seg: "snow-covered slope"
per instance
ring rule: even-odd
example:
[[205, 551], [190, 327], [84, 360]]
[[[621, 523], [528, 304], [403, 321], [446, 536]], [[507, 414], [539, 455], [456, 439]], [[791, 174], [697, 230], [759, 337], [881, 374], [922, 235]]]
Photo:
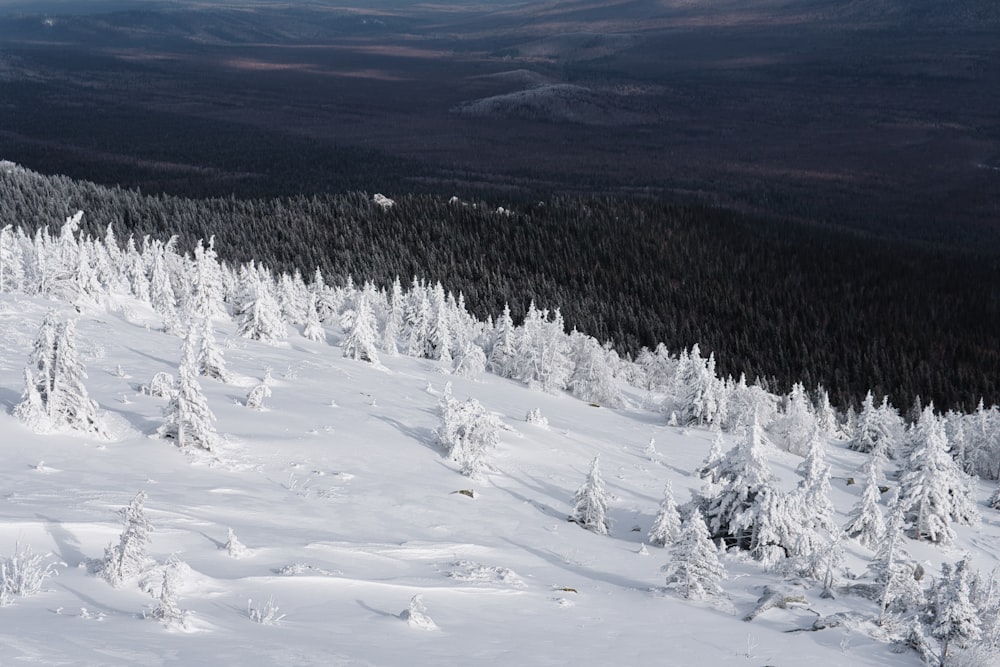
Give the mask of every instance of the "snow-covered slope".
[[[626, 392], [627, 408], [599, 408], [564, 394], [546, 394], [486, 373], [475, 380], [441, 374], [435, 361], [384, 356], [381, 368], [341, 357], [338, 332], [330, 331], [328, 344], [293, 336], [277, 346], [239, 338], [231, 321], [216, 321], [233, 382], [201, 381], [222, 441], [214, 453], [188, 454], [155, 435], [166, 401], [136, 391], [160, 370], [176, 374], [181, 340], [159, 331], [160, 319], [144, 304], [123, 296], [75, 313], [72, 306], [31, 297], [0, 295], [0, 489], [0, 555], [11, 555], [19, 542], [64, 563], [39, 594], [0, 608], [0, 664], [91, 665], [388, 665], [411, 664], [640, 665], [917, 665], [920, 659], [875, 640], [875, 603], [847, 595], [822, 600], [817, 584], [785, 581], [738, 554], [726, 554], [725, 599], [692, 603], [662, 589], [669, 550], [642, 544], [668, 480], [681, 503], [701, 483], [692, 472], [707, 454], [714, 434], [668, 426], [663, 415], [644, 410], [641, 392]], [[43, 316], [54, 306], [62, 316], [79, 316], [77, 343], [89, 375], [87, 389], [100, 405], [113, 437], [107, 440], [70, 433], [34, 434], [10, 414], [24, 387], [22, 372]], [[456, 398], [474, 397], [510, 426], [488, 458], [494, 470], [478, 482], [460, 475], [435, 442], [439, 401], [448, 381]], [[122, 530], [118, 513], [140, 491], [147, 492], [146, 515], [153, 528], [148, 554], [159, 563], [116, 590], [87, 567]], [[979, 569], [990, 571], [1000, 550], [1000, 516], [984, 507], [981, 527], [958, 527], [957, 545], [946, 549], [911, 543], [910, 551], [932, 574], [970, 550]], [[596, 454], [610, 494], [611, 535], [602, 537], [566, 521], [574, 495]], [[857, 475], [866, 457], [832, 442], [827, 459], [834, 465], [832, 497], [841, 524], [862, 490], [844, 480]], [[151, 610], [163, 579], [162, 566], [173, 554], [178, 605], [189, 612], [186, 629], [142, 617]], [[767, 585], [780, 585], [805, 598], [802, 604], [766, 611], [750, 623], [740, 619], [755, 608]], [[799, 458], [772, 448], [767, 455], [783, 489], [795, 487]], [[243, 406], [246, 394], [270, 369], [272, 394], [258, 411]], [[271, 598], [284, 616], [277, 624], [254, 623], [248, 616], [248, 599], [257, 610]], [[795, 632], [839, 611], [861, 615], [831, 630]], [[871, 552], [848, 540], [846, 567], [861, 575]], [[411, 599], [420, 595], [433, 627], [404, 619]], [[225, 548], [229, 529], [248, 550], [237, 558]], [[538, 408], [549, 426], [525, 423], [527, 411]], [[981, 504], [991, 491], [984, 482], [974, 493]]]

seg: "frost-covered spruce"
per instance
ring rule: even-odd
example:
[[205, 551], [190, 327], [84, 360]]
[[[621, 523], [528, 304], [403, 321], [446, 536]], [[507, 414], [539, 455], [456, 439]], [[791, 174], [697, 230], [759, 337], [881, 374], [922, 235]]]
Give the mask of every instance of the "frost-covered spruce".
[[461, 474], [476, 478], [487, 468], [486, 456], [499, 442], [499, 435], [502, 425], [499, 419], [487, 410], [476, 400], [470, 398], [463, 402], [456, 400], [451, 393], [451, 386], [449, 382], [439, 403], [440, 421], [434, 434], [444, 449], [449, 459], [459, 464]]
[[674, 589], [684, 597], [690, 599], [702, 599], [718, 597], [723, 593], [721, 582], [727, 578], [724, 566], [719, 562], [717, 549], [709, 538], [708, 530], [700, 512], [696, 508], [683, 524], [683, 529], [671, 552], [671, 562], [664, 568], [667, 572], [666, 583], [667, 588]]
[[493, 340], [487, 362], [487, 370], [501, 377], [512, 377], [514, 370], [514, 365], [517, 354], [518, 333], [512, 319], [509, 304], [505, 304], [502, 314], [497, 318], [493, 333]]
[[816, 427], [816, 420], [812, 407], [802, 383], [796, 383], [787, 397], [784, 415], [776, 421], [772, 428], [776, 443], [792, 453], [802, 456], [807, 456], [810, 440]]
[[885, 534], [873, 559], [868, 568], [879, 590], [878, 601], [880, 605], [879, 624], [884, 625], [890, 613], [906, 611], [924, 604], [925, 594], [919, 582], [923, 575], [922, 568], [912, 560], [905, 548], [905, 537], [903, 533], [904, 519], [904, 510], [895, 493], [890, 502], [889, 518]]
[[814, 424], [813, 431], [807, 442], [806, 449], [806, 457], [798, 470], [805, 477], [800, 481], [798, 489], [804, 504], [804, 517], [815, 530], [823, 531], [832, 535], [838, 530], [834, 521], [834, 509], [830, 496], [830, 479], [831, 469], [825, 459], [826, 446], [818, 424]]
[[966, 554], [960, 561], [953, 566], [947, 563], [942, 563], [940, 576], [929, 595], [930, 609], [929, 635], [939, 642], [941, 665], [950, 665], [950, 655], [954, 649], [966, 648], [979, 641], [983, 635], [982, 620], [983, 610], [979, 609], [972, 599], [976, 593], [975, 589], [974, 574], [971, 570], [970, 556]]
[[199, 348], [197, 354], [197, 369], [199, 375], [207, 377], [223, 382], [228, 382], [229, 375], [226, 369], [225, 360], [221, 349], [216, 342], [214, 329], [211, 318], [207, 316], [202, 316], [196, 321], [199, 341]]
[[168, 627], [186, 627], [188, 612], [179, 607], [179, 597], [176, 589], [181, 562], [176, 556], [172, 556], [164, 566], [161, 586], [157, 601], [150, 613], [150, 617], [161, 622]]
[[617, 408], [622, 406], [623, 398], [612, 368], [608, 361], [609, 351], [595, 339], [574, 330], [570, 336], [572, 348], [573, 370], [568, 383], [568, 390], [580, 399], [608, 407]]
[[111, 584], [117, 587], [140, 572], [148, 561], [146, 550], [152, 528], [145, 515], [144, 506], [148, 494], [141, 490], [127, 506], [119, 511], [122, 518], [122, 531], [117, 544], [112, 543], [107, 546], [104, 558], [99, 567], [100, 574]]
[[879, 482], [880, 473], [877, 458], [871, 455], [865, 465], [865, 481], [861, 497], [851, 510], [850, 519], [844, 529], [848, 536], [855, 538], [864, 546], [870, 549], [876, 549], [885, 536], [886, 526], [882, 511], [880, 507], [881, 493]]
[[608, 535], [610, 528], [610, 521], [607, 515], [608, 511], [608, 495], [599, 470], [599, 457], [595, 456], [592, 461], [590, 471], [586, 480], [576, 492], [572, 511], [569, 520], [586, 529], [602, 535]]
[[262, 270], [258, 270], [251, 265], [241, 270], [241, 281], [242, 299], [239, 305], [240, 317], [237, 334], [250, 339], [271, 343], [283, 340], [287, 337], [287, 329], [278, 304], [272, 293], [273, 278]]
[[268, 398], [272, 395], [272, 391], [267, 383], [260, 383], [252, 388], [247, 395], [245, 403], [246, 407], [258, 410], [263, 409], [264, 398]]
[[214, 425], [215, 417], [209, 408], [196, 375], [196, 338], [190, 330], [184, 341], [178, 376], [177, 388], [164, 410], [164, 423], [157, 431], [161, 438], [174, 440], [177, 446], [183, 449], [191, 447], [211, 451], [214, 446], [217, 436]]
[[900, 480], [900, 499], [912, 538], [947, 544], [956, 538], [951, 522], [970, 525], [978, 519], [978, 513], [969, 495], [969, 489], [963, 473], [948, 453], [948, 446], [942, 422], [934, 414], [932, 405], [924, 409], [918, 424], [914, 425], [909, 438], [908, 456], [903, 462], [903, 470]]
[[716, 470], [717, 482], [700, 490], [696, 498], [703, 511], [711, 536], [715, 539], [722, 538], [742, 549], [750, 549], [753, 538], [754, 523], [751, 516], [746, 516], [739, 522], [738, 517], [752, 507], [758, 495], [771, 487], [772, 476], [765, 457], [763, 433], [755, 416], [750, 425], [735, 447], [725, 455]]
[[680, 534], [681, 526], [681, 518], [672, 491], [672, 484], [668, 481], [665, 486], [663, 498], [658, 511], [647, 537], [648, 543], [659, 546], [665, 546], [674, 542]]
[[316, 304], [317, 301], [315, 293], [309, 293], [306, 302], [306, 310], [303, 331], [303, 337], [309, 340], [317, 342], [322, 342], [326, 340], [326, 335], [321, 323]]
[[69, 428], [86, 433], [105, 435], [107, 430], [99, 416], [97, 403], [90, 399], [84, 383], [87, 376], [77, 350], [75, 321], [57, 322], [55, 313], [50, 311], [45, 318], [35, 342], [25, 373], [25, 387], [23, 400], [14, 409], [14, 414], [32, 429], [42, 432], [50, 429]]
[[370, 288], [367, 284], [364, 289], [358, 292], [353, 311], [345, 314], [342, 319], [346, 331], [346, 335], [341, 345], [344, 357], [365, 361], [377, 365], [379, 361], [377, 339], [377, 323], [371, 307], [371, 299]]

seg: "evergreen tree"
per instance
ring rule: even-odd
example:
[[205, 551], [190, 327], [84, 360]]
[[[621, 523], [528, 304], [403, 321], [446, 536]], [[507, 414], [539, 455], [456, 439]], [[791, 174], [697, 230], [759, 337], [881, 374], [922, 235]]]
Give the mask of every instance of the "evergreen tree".
[[884, 625], [890, 612], [904, 612], [912, 608], [921, 606], [924, 602], [924, 592], [919, 583], [923, 573], [922, 568], [913, 562], [905, 548], [903, 531], [904, 523], [904, 509], [897, 495], [890, 502], [889, 518], [884, 536], [869, 567], [879, 591], [878, 599], [880, 604], [879, 625]]
[[356, 295], [354, 310], [347, 313], [343, 316], [342, 320], [345, 325], [347, 333], [342, 343], [343, 357], [366, 361], [376, 365], [380, 364], [377, 348], [377, 325], [370, 304], [370, 289], [368, 285]]
[[969, 496], [969, 488], [955, 461], [948, 454], [948, 446], [942, 422], [934, 415], [933, 406], [928, 406], [923, 412], [918, 423], [914, 425], [909, 438], [908, 456], [903, 462], [903, 468], [900, 480], [900, 498], [913, 538], [948, 544], [956, 536], [950, 524], [954, 521], [969, 525], [978, 519], [978, 513]]
[[610, 528], [610, 521], [607, 515], [608, 509], [608, 496], [600, 473], [598, 457], [594, 457], [591, 464], [591, 468], [586, 481], [577, 491], [574, 497], [573, 507], [569, 520], [588, 530], [603, 535], [608, 535]]
[[667, 587], [677, 590], [683, 597], [690, 599], [701, 599], [719, 597], [723, 592], [720, 584], [726, 577], [725, 569], [719, 561], [716, 549], [709, 538], [709, 533], [704, 520], [699, 511], [694, 510], [684, 523], [682, 531], [671, 553], [671, 560], [665, 568], [667, 572], [666, 583]]
[[217, 437], [214, 425], [215, 417], [209, 408], [197, 378], [197, 370], [196, 347], [198, 342], [194, 332], [190, 330], [184, 341], [176, 391], [172, 395], [168, 404], [164, 410], [164, 424], [157, 430], [160, 437], [174, 440], [177, 446], [183, 449], [192, 448], [211, 451], [215, 444]]
[[389, 307], [385, 325], [382, 335], [381, 349], [393, 356], [398, 355], [399, 351], [398, 347], [399, 339], [402, 333], [404, 324], [405, 303], [399, 278], [397, 275], [392, 284], [389, 301]]
[[663, 498], [656, 516], [647, 537], [649, 543], [661, 547], [674, 542], [680, 534], [681, 524], [681, 518], [672, 491], [672, 487], [669, 481], [665, 485]]
[[272, 295], [271, 278], [251, 268], [245, 274], [242, 287], [244, 296], [240, 309], [241, 315], [238, 326], [238, 335], [251, 339], [271, 343], [277, 342], [287, 338], [287, 329], [277, 302]]
[[449, 382], [439, 404], [440, 422], [434, 434], [444, 448], [449, 459], [458, 463], [461, 473], [476, 479], [487, 468], [486, 455], [499, 444], [499, 435], [502, 425], [498, 418], [487, 410], [477, 401], [471, 398], [463, 402], [454, 399], [451, 393], [451, 385]]
[[787, 397], [784, 415], [776, 421], [772, 428], [776, 443], [794, 454], [805, 456], [816, 425], [816, 419], [811, 405], [802, 383], [796, 383]]
[[929, 633], [940, 644], [940, 659], [942, 667], [950, 664], [949, 658], [954, 648], [965, 648], [982, 638], [981, 611], [972, 599], [976, 595], [974, 577], [970, 567], [970, 557], [967, 553], [955, 566], [943, 562], [941, 576], [935, 584], [930, 594], [930, 604], [931, 618]]
[[514, 366], [517, 355], [517, 344], [518, 334], [512, 320], [509, 304], [505, 304], [503, 312], [496, 322], [493, 342], [487, 362], [487, 370], [501, 377], [512, 377], [514, 372]]
[[754, 420], [736, 446], [726, 454], [717, 469], [717, 483], [699, 491], [697, 499], [704, 512], [712, 539], [722, 539], [743, 549], [750, 549], [753, 543], [754, 528], [753, 514], [744, 514], [753, 507], [758, 495], [771, 487], [771, 476], [764, 454], [763, 434], [758, 422]]
[[857, 539], [864, 546], [870, 549], [876, 549], [885, 536], [886, 527], [884, 517], [879, 505], [881, 494], [879, 482], [880, 472], [876, 458], [872, 455], [865, 464], [865, 481], [861, 497], [850, 512], [850, 520], [844, 529], [849, 536]]
[[315, 294], [310, 292], [306, 298], [306, 311], [303, 330], [303, 337], [309, 340], [317, 342], [323, 342], [326, 338], [326, 334], [321, 324], [320, 318], [318, 313]]
[[152, 528], [145, 515], [144, 506], [148, 494], [141, 490], [127, 506], [119, 512], [122, 518], [122, 530], [117, 544], [112, 543], [107, 546], [104, 558], [100, 565], [100, 573], [110, 584], [117, 587], [140, 572], [148, 560], [146, 550]]
[[197, 336], [199, 343], [196, 365], [198, 374], [223, 382], [228, 382], [229, 378], [221, 348], [216, 343], [214, 329], [211, 318], [207, 316], [202, 316], [192, 322], [192, 327], [198, 328], [193, 333]]
[[76, 347], [76, 334], [75, 321], [57, 322], [54, 310], [46, 315], [37, 337], [26, 369], [24, 398], [14, 409], [14, 414], [31, 427], [42, 430], [68, 428], [87, 433], [106, 436], [106, 429], [98, 414], [98, 404], [90, 398], [83, 382], [87, 377]]
[[608, 362], [608, 351], [595, 339], [575, 331], [571, 334], [572, 348], [573, 371], [569, 379], [568, 388], [573, 394], [582, 400], [613, 408], [620, 408], [623, 404], [623, 399], [611, 366]]

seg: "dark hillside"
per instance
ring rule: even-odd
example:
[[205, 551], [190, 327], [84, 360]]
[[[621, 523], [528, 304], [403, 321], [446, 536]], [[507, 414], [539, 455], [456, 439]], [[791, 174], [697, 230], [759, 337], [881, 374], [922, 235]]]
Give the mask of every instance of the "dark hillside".
[[917, 394], [944, 409], [955, 405], [971, 409], [982, 395], [990, 404], [1000, 402], [1000, 273], [995, 259], [864, 237], [810, 225], [778, 224], [723, 210], [648, 199], [558, 198], [503, 213], [493, 204], [450, 203], [434, 196], [406, 196], [385, 212], [362, 194], [248, 200], [157, 197], [8, 169], [0, 173], [0, 223], [24, 226], [56, 225], [77, 209], [85, 210], [88, 229], [97, 236], [111, 223], [120, 237], [177, 234], [184, 246], [214, 234], [221, 256], [237, 261], [260, 258], [274, 269], [311, 271], [318, 265], [329, 278], [369, 280], [385, 285], [398, 275], [404, 280], [416, 275], [464, 293], [469, 307], [481, 316], [498, 313], [507, 300], [515, 313], [523, 313], [532, 298], [542, 307], [561, 307], [568, 327], [576, 327], [631, 352], [662, 340], [674, 351], [697, 342], [717, 354], [720, 372], [768, 378], [777, 390], [801, 379], [808, 385], [823, 384], [839, 404], [850, 403], [870, 388], [889, 394], [896, 405], [909, 405]]

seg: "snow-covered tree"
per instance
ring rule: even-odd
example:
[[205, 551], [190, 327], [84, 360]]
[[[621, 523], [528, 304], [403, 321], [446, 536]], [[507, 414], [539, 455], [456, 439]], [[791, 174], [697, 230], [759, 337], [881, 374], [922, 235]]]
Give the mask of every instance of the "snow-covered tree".
[[116, 587], [141, 572], [148, 560], [146, 548], [150, 540], [149, 534], [153, 530], [145, 515], [144, 506], [148, 494], [141, 490], [126, 507], [118, 512], [122, 518], [122, 530], [117, 544], [110, 543], [105, 550], [105, 555], [99, 566], [100, 573], [111, 584]]
[[864, 453], [874, 453], [880, 460], [880, 465], [893, 456], [894, 452], [899, 421], [898, 415], [885, 398], [880, 407], [875, 407], [873, 394], [869, 391], [866, 395], [856, 422], [853, 436], [848, 445], [850, 449]]
[[890, 613], [901, 612], [920, 606], [924, 603], [924, 592], [920, 582], [923, 576], [923, 570], [918, 564], [913, 562], [905, 548], [904, 523], [904, 509], [895, 493], [890, 502], [889, 516], [885, 534], [873, 559], [868, 568], [878, 589], [878, 600], [880, 605], [879, 624], [884, 625]]
[[805, 456], [816, 425], [816, 419], [807, 394], [801, 383], [795, 383], [786, 399], [784, 414], [773, 424], [771, 430], [775, 443], [794, 454]]
[[666, 583], [667, 587], [676, 590], [684, 597], [690, 599], [702, 599], [718, 597], [723, 593], [721, 582], [727, 578], [724, 566], [719, 562], [717, 549], [710, 539], [708, 529], [699, 511], [695, 509], [683, 524], [682, 531], [671, 552], [671, 561], [664, 567], [667, 572]]
[[207, 316], [201, 316], [190, 325], [196, 329], [195, 333], [199, 342], [196, 365], [198, 374], [207, 377], [223, 382], [228, 382], [229, 378], [222, 350], [216, 342], [214, 328], [211, 318]]
[[30, 427], [40, 431], [51, 429], [66, 428], [104, 436], [107, 430], [98, 414], [98, 404], [90, 398], [84, 383], [87, 376], [77, 350], [75, 321], [58, 322], [54, 311], [50, 311], [44, 319], [32, 350], [26, 370], [24, 398], [14, 409], [14, 414]]
[[272, 293], [272, 280], [269, 275], [255, 269], [251, 266], [243, 272], [241, 277], [242, 301], [239, 307], [240, 317], [237, 334], [244, 337], [269, 343], [277, 342], [287, 338], [287, 328], [283, 319], [280, 308]]
[[575, 331], [571, 335], [573, 370], [568, 382], [568, 390], [582, 400], [613, 408], [622, 407], [623, 400], [613, 368], [608, 362], [609, 351], [595, 339]]
[[948, 453], [948, 446], [943, 425], [933, 411], [933, 406], [928, 406], [924, 410], [918, 423], [914, 425], [908, 438], [908, 454], [903, 464], [900, 480], [900, 499], [913, 538], [948, 544], [955, 538], [952, 522], [970, 525], [978, 520], [978, 513], [971, 498], [968, 483], [963, 474]]
[[659, 546], [665, 546], [672, 543], [678, 538], [681, 528], [681, 518], [672, 491], [672, 487], [669, 481], [665, 485], [663, 498], [656, 516], [647, 537], [648, 543]]
[[314, 293], [309, 293], [306, 302], [306, 308], [303, 331], [302, 334], [306, 339], [317, 342], [323, 342], [326, 338], [326, 334], [322, 326], [318, 312], [316, 302], [316, 297]]
[[393, 356], [399, 355], [399, 340], [404, 328], [405, 318], [405, 300], [398, 275], [394, 280], [390, 290], [389, 303], [385, 324], [382, 332], [381, 349]]
[[750, 549], [753, 542], [754, 526], [751, 514], [744, 514], [753, 507], [758, 495], [771, 487], [771, 474], [765, 459], [763, 433], [758, 422], [754, 419], [737, 445], [726, 454], [717, 469], [717, 482], [702, 489], [695, 498], [703, 511], [712, 539], [725, 539], [727, 543], [735, 545], [742, 549]]
[[174, 440], [177, 446], [183, 449], [191, 447], [211, 451], [215, 444], [217, 437], [214, 425], [215, 416], [209, 408], [197, 378], [197, 338], [190, 330], [184, 341], [176, 391], [172, 395], [168, 404], [164, 410], [164, 424], [157, 430], [160, 437]]
[[861, 497], [851, 510], [849, 522], [844, 529], [848, 536], [855, 538], [863, 545], [870, 549], [876, 549], [885, 536], [886, 526], [882, 511], [879, 505], [881, 499], [880, 478], [879, 464], [875, 456], [871, 456], [866, 463], [864, 470], [865, 480]]
[[532, 387], [551, 393], [565, 389], [572, 369], [569, 357], [569, 342], [564, 330], [563, 319], [558, 309], [550, 316], [549, 311], [535, 309], [534, 301], [530, 303], [524, 324], [519, 330], [514, 367], [513, 377]]
[[675, 401], [681, 422], [688, 425], [705, 425], [713, 422], [718, 416], [722, 389], [725, 385], [716, 377], [714, 353], [707, 360], [701, 357], [699, 346], [695, 344], [687, 355], [683, 355], [677, 369], [678, 376], [674, 383]]
[[503, 312], [496, 320], [492, 345], [487, 359], [487, 370], [501, 377], [512, 377], [517, 353], [518, 334], [512, 320], [509, 304], [505, 304]]
[[973, 599], [976, 594], [974, 576], [971, 570], [970, 557], [967, 553], [960, 561], [953, 566], [944, 562], [941, 567], [941, 575], [930, 592], [929, 608], [930, 614], [929, 635], [938, 641], [940, 648], [940, 660], [943, 667], [950, 664], [950, 655], [956, 649], [966, 648], [982, 639], [982, 610], [978, 608]]
[[371, 290], [367, 284], [364, 289], [357, 293], [353, 310], [345, 314], [342, 319], [346, 331], [346, 335], [342, 343], [343, 356], [352, 359], [366, 361], [376, 365], [380, 364], [377, 348], [377, 324], [371, 308]]
[[608, 511], [608, 495], [599, 470], [599, 457], [595, 456], [592, 461], [590, 471], [586, 480], [577, 491], [574, 497], [573, 507], [569, 520], [586, 529], [602, 535], [608, 535], [610, 528], [610, 521], [607, 515]]
[[245, 403], [246, 407], [258, 410], [263, 409], [264, 400], [272, 395], [272, 391], [267, 383], [261, 383], [256, 385], [248, 392]]
[[186, 627], [188, 612], [179, 607], [179, 597], [177, 591], [177, 581], [179, 577], [181, 562], [177, 556], [172, 556], [163, 567], [163, 575], [159, 594], [155, 605], [150, 612], [149, 617], [162, 622], [165, 626], [172, 627]]
[[459, 464], [462, 474], [476, 478], [487, 468], [486, 455], [499, 444], [499, 434], [503, 426], [498, 418], [483, 407], [481, 403], [471, 398], [463, 402], [452, 397], [450, 382], [439, 404], [441, 418], [435, 434], [439, 442], [444, 448], [449, 459]]

